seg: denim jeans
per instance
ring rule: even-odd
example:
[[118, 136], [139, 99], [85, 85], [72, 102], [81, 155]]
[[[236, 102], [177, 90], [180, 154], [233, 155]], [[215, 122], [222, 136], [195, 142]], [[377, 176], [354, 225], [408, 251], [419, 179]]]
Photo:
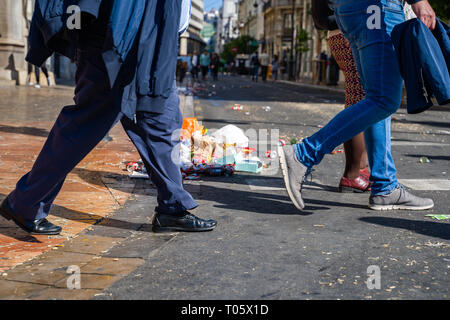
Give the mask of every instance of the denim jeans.
[[397, 111], [401, 103], [402, 85], [402, 80], [397, 59], [390, 36], [392, 30], [394, 26], [404, 21], [403, 7], [400, 0], [335, 0], [335, 13], [338, 25], [344, 35], [350, 42], [360, 78], [366, 93], [366, 98], [339, 113], [323, 128], [312, 136], [305, 139], [301, 143], [293, 146], [299, 161], [309, 168], [320, 163], [324, 156], [332, 151], [341, 144], [349, 140], [359, 133], [364, 132], [369, 163], [371, 170], [372, 194], [377, 195], [388, 194], [397, 187], [396, 170], [391, 152], [391, 137], [390, 116]]

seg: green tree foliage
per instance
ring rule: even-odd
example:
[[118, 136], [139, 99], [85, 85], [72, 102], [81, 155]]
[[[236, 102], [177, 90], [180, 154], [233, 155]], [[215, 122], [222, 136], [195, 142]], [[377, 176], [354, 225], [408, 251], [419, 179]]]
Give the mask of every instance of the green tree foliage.
[[[237, 54], [251, 54], [255, 52], [258, 48], [258, 44], [255, 38], [247, 35], [244, 35], [232, 40], [230, 43], [225, 45], [221, 57], [227, 61], [234, 60]], [[233, 48], [237, 48], [237, 52], [233, 52]]]
[[450, 22], [450, 1], [448, 0], [430, 0], [429, 2], [435, 11], [437, 16], [442, 20], [446, 22]]
[[299, 29], [298, 32], [296, 41], [297, 45], [296, 50], [297, 52], [302, 53], [309, 51], [310, 49], [308, 46], [307, 42], [312, 39], [309, 34], [305, 29]]

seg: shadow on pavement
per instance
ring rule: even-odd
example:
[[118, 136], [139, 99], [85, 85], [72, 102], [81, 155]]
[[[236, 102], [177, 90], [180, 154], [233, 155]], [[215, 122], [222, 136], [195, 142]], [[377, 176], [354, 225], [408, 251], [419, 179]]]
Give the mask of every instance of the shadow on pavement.
[[[151, 224], [145, 223], [135, 223], [97, 215], [82, 212], [65, 208], [65, 207], [54, 205], [49, 213], [53, 216], [74, 221], [82, 222], [86, 224], [86, 228], [90, 225], [101, 225], [101, 226], [134, 231], [152, 232]], [[41, 242], [32, 235], [24, 231], [12, 222], [7, 220], [0, 216], [0, 234], [24, 242]], [[6, 197], [6, 195], [0, 194], [0, 204]]]
[[363, 217], [358, 220], [365, 222], [389, 227], [409, 230], [423, 235], [439, 238], [446, 240], [450, 240], [450, 224], [446, 223], [427, 221], [421, 221], [402, 219], [398, 218], [380, 217]]
[[[207, 200], [214, 201], [219, 203], [218, 207], [221, 208], [235, 210], [243, 210], [260, 214], [307, 215], [313, 214], [314, 211], [325, 210], [330, 210], [330, 207], [342, 207], [354, 209], [367, 209], [367, 206], [353, 203], [346, 203], [314, 199], [305, 199], [306, 208], [301, 213], [296, 209], [287, 195], [273, 193], [268, 193], [231, 188], [224, 188], [216, 187], [206, 184], [201, 184], [201, 194], [197, 197], [202, 200]], [[106, 177], [116, 179], [117, 183], [108, 187], [121, 191], [127, 191], [125, 185], [123, 190], [121, 190], [120, 180], [131, 180], [126, 174], [120, 174], [111, 172], [95, 171], [77, 168], [73, 171], [86, 182], [98, 185], [103, 187], [104, 185], [101, 179], [93, 179], [85, 180], [96, 174]], [[252, 175], [240, 175], [238, 179], [233, 179], [233, 181], [225, 181], [233, 184], [246, 185], [246, 178], [254, 180], [260, 179], [265, 180], [281, 181], [281, 185], [283, 185], [280, 177], [272, 177]], [[312, 182], [314, 183], [309, 183], [304, 187], [312, 186], [319, 187], [328, 192], [337, 193], [337, 188]], [[137, 195], [149, 195], [145, 188], [135, 188], [133, 193]], [[214, 178], [204, 177], [203, 181], [207, 182], [219, 179], [223, 182], [224, 177]]]
[[[448, 155], [444, 155], [440, 156], [436, 155], [432, 155], [431, 157], [430, 155], [431, 160], [444, 160], [448, 161], [450, 160], [450, 156]], [[410, 157], [415, 158], [419, 158], [424, 156], [422, 153], [421, 155], [415, 154], [406, 154], [404, 155]]]
[[0, 132], [13, 133], [18, 134], [22, 134], [41, 137], [47, 137], [49, 133], [49, 131], [45, 129], [33, 127], [17, 127], [4, 125], [0, 125]]

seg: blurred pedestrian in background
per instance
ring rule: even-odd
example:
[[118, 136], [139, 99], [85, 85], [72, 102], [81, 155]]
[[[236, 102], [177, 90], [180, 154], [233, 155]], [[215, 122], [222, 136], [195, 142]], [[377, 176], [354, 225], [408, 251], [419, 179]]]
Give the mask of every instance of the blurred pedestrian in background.
[[183, 84], [185, 76], [186, 76], [187, 70], [188, 69], [187, 62], [180, 60], [178, 60], [177, 63], [177, 71], [176, 71], [178, 78], [179, 83], [182, 84]]
[[262, 79], [264, 82], [266, 81], [268, 68], [269, 62], [270, 60], [265, 48], [260, 56], [261, 75]]
[[212, 58], [211, 61], [211, 69], [213, 77], [213, 80], [216, 81], [218, 80], [218, 74], [220, 66], [220, 58], [218, 54], [216, 53], [214, 53]]
[[259, 73], [259, 69], [260, 65], [258, 52], [256, 52], [252, 55], [251, 59], [252, 73], [252, 81], [258, 82]]
[[278, 71], [280, 67], [280, 63], [279, 60], [278, 55], [274, 55], [274, 57], [271, 64], [272, 64], [272, 77], [273, 81], [279, 80], [278, 79]]
[[198, 80], [199, 64], [198, 52], [196, 51], [194, 51], [194, 52], [191, 59], [191, 66], [192, 64], [191, 72], [193, 80]]
[[[50, 77], [48, 69], [46, 65], [46, 61], [45, 63], [40, 66], [42, 67], [34, 66], [28, 62], [29, 86], [35, 86], [35, 88], [40, 89], [41, 87], [40, 83], [41, 79], [40, 77], [41, 69], [44, 74], [47, 80], [48, 86], [50, 86], [54, 85]], [[31, 77], [33, 70], [33, 66], [35, 75], [36, 83], [33, 82]]]
[[202, 75], [202, 79], [203, 81], [206, 80], [207, 73], [208, 73], [211, 61], [210, 60], [210, 54], [205, 50], [200, 57], [200, 63]]

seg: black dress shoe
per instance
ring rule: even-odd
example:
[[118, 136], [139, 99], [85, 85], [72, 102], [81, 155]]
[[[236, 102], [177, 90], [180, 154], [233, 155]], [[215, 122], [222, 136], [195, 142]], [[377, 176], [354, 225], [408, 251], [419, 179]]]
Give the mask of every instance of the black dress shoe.
[[53, 224], [46, 219], [31, 220], [27, 220], [17, 215], [13, 214], [9, 208], [8, 203], [6, 198], [0, 206], [0, 215], [4, 217], [5, 219], [9, 220], [13, 220], [20, 228], [29, 233], [39, 235], [58, 235], [62, 230], [62, 228]]
[[153, 220], [153, 228], [152, 228], [154, 232], [168, 232], [175, 231], [196, 232], [211, 231], [216, 227], [217, 223], [216, 221], [211, 219], [207, 220], [201, 219], [190, 213], [186, 211], [185, 213], [174, 215], [176, 214], [161, 214], [157, 213]]

